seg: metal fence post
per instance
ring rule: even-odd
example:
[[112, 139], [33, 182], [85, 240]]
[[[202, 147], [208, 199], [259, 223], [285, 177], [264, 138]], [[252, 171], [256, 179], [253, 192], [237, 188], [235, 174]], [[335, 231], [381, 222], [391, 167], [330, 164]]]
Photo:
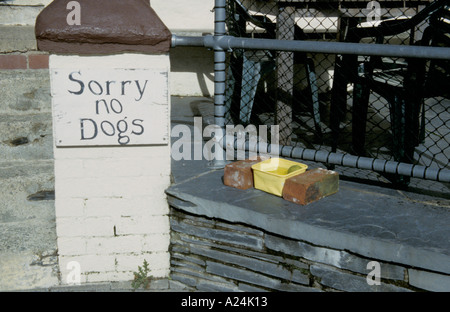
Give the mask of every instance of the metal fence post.
[[[224, 139], [225, 135], [225, 98], [226, 66], [226, 51], [221, 47], [217, 45], [213, 46], [214, 52], [214, 112], [216, 129], [216, 133], [214, 133], [214, 141], [218, 143]], [[226, 35], [226, 0], [215, 0], [214, 15], [215, 13], [214, 41], [217, 42]], [[226, 152], [224, 148], [220, 151], [215, 151], [216, 156], [209, 165], [211, 168], [218, 169], [223, 168], [227, 162], [226, 161]], [[222, 157], [218, 156], [220, 152]]]

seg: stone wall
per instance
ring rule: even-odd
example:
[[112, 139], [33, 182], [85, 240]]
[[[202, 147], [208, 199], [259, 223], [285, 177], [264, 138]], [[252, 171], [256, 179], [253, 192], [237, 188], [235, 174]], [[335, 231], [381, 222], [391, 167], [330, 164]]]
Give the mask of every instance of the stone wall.
[[[171, 278], [202, 291], [315, 291], [374, 292], [402, 292], [432, 290], [439, 286], [440, 277], [443, 282], [447, 277], [399, 264], [385, 262], [368, 258], [342, 250], [323, 247], [306, 242], [272, 234], [254, 227], [190, 214], [172, 207], [171, 214]], [[377, 261], [381, 269], [380, 284], [369, 285], [367, 279], [376, 282], [370, 274], [374, 268], [367, 265], [372, 261]]]
[[[50, 160], [53, 156], [51, 152], [51, 141], [46, 140], [51, 134], [51, 123], [50, 86], [48, 70], [48, 53], [38, 52], [34, 31], [35, 18], [50, 0], [8, 0], [0, 3], [0, 88], [2, 95], [0, 102], [0, 144], [0, 148], [4, 155], [0, 161], [6, 161], [19, 160], [24, 158], [38, 160]], [[42, 144], [48, 147], [43, 149]]]
[[0, 290], [21, 289], [52, 286], [58, 284], [58, 270], [56, 252], [55, 216], [53, 198], [54, 185], [50, 91], [48, 68], [48, 55], [37, 51], [34, 33], [34, 21], [36, 16], [50, 0], [2, 1], [0, 7], [0, 190], [0, 269]]
[[43, 8], [51, 2], [50, 0], [8, 0], [0, 3], [0, 70], [11, 70], [44, 69], [48, 68], [48, 56], [46, 53], [38, 52], [34, 31], [34, 25], [37, 16]]

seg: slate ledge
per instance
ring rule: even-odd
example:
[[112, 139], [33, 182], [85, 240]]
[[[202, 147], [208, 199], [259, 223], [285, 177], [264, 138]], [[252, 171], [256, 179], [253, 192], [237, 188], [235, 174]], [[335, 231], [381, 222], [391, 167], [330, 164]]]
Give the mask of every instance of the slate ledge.
[[223, 184], [223, 169], [204, 173], [194, 178], [172, 185], [167, 191], [169, 206], [191, 214], [250, 226], [266, 232], [324, 247], [351, 252], [369, 258], [442, 274], [450, 275], [450, 215], [450, 211], [445, 205], [439, 206], [431, 202], [427, 202], [427, 198], [419, 199], [406, 193], [347, 181], [340, 181], [340, 189], [338, 193], [305, 206], [294, 204], [277, 197], [255, 189], [245, 190], [234, 189]]

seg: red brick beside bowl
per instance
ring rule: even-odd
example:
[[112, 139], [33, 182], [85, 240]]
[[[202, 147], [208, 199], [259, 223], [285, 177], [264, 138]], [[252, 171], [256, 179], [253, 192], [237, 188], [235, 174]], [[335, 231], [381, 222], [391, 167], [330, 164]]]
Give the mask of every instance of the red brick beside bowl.
[[318, 200], [326, 196], [332, 195], [338, 191], [339, 187], [339, 176], [337, 172], [319, 168], [307, 171], [304, 173], [293, 177], [286, 180], [283, 190], [283, 197], [284, 199], [298, 204], [305, 205]]
[[253, 172], [251, 166], [263, 160], [258, 158], [254, 160], [248, 159], [234, 162], [225, 166], [224, 173], [224, 183], [225, 185], [245, 190], [254, 187], [253, 176]]

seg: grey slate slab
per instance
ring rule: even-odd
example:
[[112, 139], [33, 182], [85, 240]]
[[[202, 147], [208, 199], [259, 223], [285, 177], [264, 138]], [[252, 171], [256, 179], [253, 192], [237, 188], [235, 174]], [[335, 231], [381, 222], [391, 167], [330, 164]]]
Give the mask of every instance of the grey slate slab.
[[347, 181], [340, 181], [340, 189], [338, 193], [306, 206], [297, 205], [270, 194], [254, 189], [244, 191], [225, 186], [223, 182], [223, 170], [214, 170], [200, 175], [183, 183], [173, 185], [167, 191], [171, 204], [184, 211], [213, 218], [217, 218], [232, 222], [239, 222], [294, 239], [304, 240], [320, 246], [347, 250], [371, 258], [394, 262], [449, 274], [450, 270], [450, 212], [448, 208], [431, 204], [417, 200], [412, 201], [400, 193], [372, 186], [366, 190], [364, 185]]

